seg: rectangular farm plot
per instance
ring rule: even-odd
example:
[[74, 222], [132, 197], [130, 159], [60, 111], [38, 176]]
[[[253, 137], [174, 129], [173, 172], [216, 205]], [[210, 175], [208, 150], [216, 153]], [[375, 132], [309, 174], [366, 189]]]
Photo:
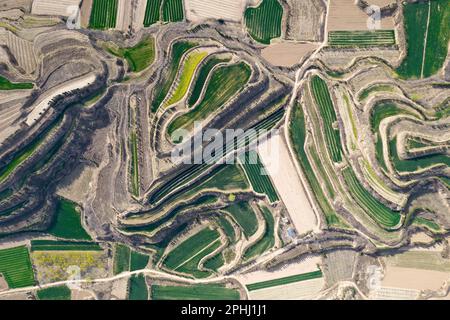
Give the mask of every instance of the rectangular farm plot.
[[280, 197], [287, 209], [294, 226], [300, 235], [309, 231], [317, 229], [317, 219], [314, 211], [310, 203], [300, 178], [298, 174], [294, 163], [290, 155], [289, 150], [281, 135], [275, 135], [258, 146], [258, 151], [260, 158], [271, 178]]
[[186, 16], [189, 21], [197, 22], [208, 19], [223, 19], [223, 20], [239, 22], [242, 21], [243, 16], [245, 8], [246, 0], [189, 0], [185, 1], [186, 11]]
[[35, 284], [34, 275], [31, 263], [29, 252], [26, 246], [18, 247], [0, 250], [0, 274], [2, 274], [8, 284], [9, 288], [19, 288], [31, 286]]
[[[356, 30], [368, 30], [368, 23], [369, 15], [367, 14], [356, 5], [354, 0], [330, 0], [328, 17], [326, 30], [330, 31], [343, 30], [353, 31]], [[382, 17], [380, 28], [384, 30], [389, 29], [394, 29], [394, 21], [392, 17]]]
[[184, 18], [184, 13], [183, 0], [164, 0], [163, 4], [162, 5], [162, 17], [164, 22], [178, 22], [183, 20]]
[[151, 294], [152, 300], [239, 300], [240, 296], [239, 292], [235, 289], [227, 288], [221, 285], [211, 284], [198, 284], [200, 285], [182, 286], [173, 286], [153, 285], [151, 288]]
[[328, 45], [332, 46], [343, 47], [356, 47], [379, 46], [388, 46], [393, 45], [396, 43], [394, 30], [378, 30], [368, 31], [362, 30], [364, 31], [330, 31], [328, 35]]
[[255, 192], [266, 195], [271, 203], [278, 201], [279, 199], [275, 189], [262, 163], [260, 158], [257, 153], [253, 151], [248, 153], [242, 154], [239, 158], [241, 165], [244, 169], [249, 180], [250, 181]]
[[89, 27], [93, 29], [110, 29], [116, 27], [116, 23], [118, 7], [118, 0], [94, 0], [93, 4], [90, 19]]
[[147, 0], [147, 2], [144, 20], [144, 27], [148, 27], [160, 21], [160, 17], [161, 5], [163, 1], [164, 0]]
[[31, 13], [35, 15], [48, 15], [63, 16], [67, 17], [73, 13], [70, 9], [72, 7], [77, 7], [81, 4], [81, 0], [34, 0], [32, 6]]
[[324, 279], [321, 271], [319, 270], [313, 272], [291, 276], [247, 285], [249, 292], [250, 299], [265, 300], [294, 299], [298, 300], [305, 299], [312, 299], [320, 292], [324, 285]]

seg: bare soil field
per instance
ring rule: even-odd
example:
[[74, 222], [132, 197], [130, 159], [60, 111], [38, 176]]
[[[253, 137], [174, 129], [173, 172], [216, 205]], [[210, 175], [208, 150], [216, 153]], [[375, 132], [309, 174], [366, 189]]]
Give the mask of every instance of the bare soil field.
[[242, 283], [246, 285], [248, 284], [266, 281], [300, 274], [316, 271], [321, 263], [321, 258], [317, 256], [309, 256], [302, 260], [297, 262], [286, 265], [282, 269], [270, 272], [263, 270], [255, 271], [237, 276], [237, 279]]
[[289, 10], [287, 18], [286, 39], [298, 41], [321, 41], [323, 38], [323, 34], [326, 8], [323, 2], [319, 0], [285, 0]]
[[9, 49], [14, 58], [17, 62], [19, 68], [25, 73], [30, 74], [36, 69], [36, 63], [35, 54], [32, 43], [28, 41], [22, 39], [6, 29], [0, 28], [0, 39], [4, 39], [4, 43], [0, 43], [6, 45]]
[[438, 290], [443, 284], [446, 281], [450, 279], [450, 273], [446, 272], [429, 270], [387, 266], [384, 279], [382, 281], [382, 286], [389, 287], [393, 287], [420, 290]]
[[83, 28], [87, 28], [89, 24], [89, 21], [92, 8], [93, 0], [83, 0], [80, 12], [81, 21], [81, 25]]
[[32, 112], [29, 115], [25, 123], [29, 126], [31, 126], [39, 120], [48, 109], [53, 98], [63, 93], [68, 92], [85, 87], [94, 82], [96, 77], [95, 74], [89, 74], [79, 78], [55, 88], [46, 93], [44, 97], [39, 100], [38, 104], [34, 107]]
[[223, 19], [223, 20], [239, 22], [242, 21], [247, 1], [248, 0], [188, 0], [184, 1], [187, 20], [194, 22], [198, 22], [203, 20], [212, 19]]
[[117, 16], [116, 29], [126, 32], [130, 27], [132, 18], [132, 1], [126, 0], [119, 0], [118, 3], [118, 11]]
[[319, 294], [322, 289], [324, 285], [324, 278], [316, 278], [318, 279], [307, 280], [289, 284], [285, 285], [272, 287], [253, 291], [249, 293], [250, 300], [310, 300], [315, 298]]
[[9, 287], [7, 283], [5, 278], [4, 278], [2, 274], [0, 274], [0, 292], [3, 291], [5, 291], [9, 289]]
[[5, 18], [9, 20], [16, 20], [23, 16], [25, 14], [19, 9], [10, 9], [12, 10], [0, 11], [0, 18]]
[[313, 230], [317, 230], [317, 219], [309, 201], [292, 159], [290, 156], [288, 148], [281, 135], [279, 134], [272, 137], [258, 146], [258, 152], [264, 165], [274, 184], [280, 196], [288, 211], [294, 226], [300, 234]]
[[24, 9], [24, 11], [29, 12], [31, 11], [32, 0], [2, 0], [0, 6], [0, 10], [20, 9]]
[[[344, 30], [368, 30], [367, 23], [369, 16], [358, 7], [354, 2], [354, 0], [330, 0], [329, 11], [327, 23], [327, 31]], [[392, 17], [386, 17], [381, 20], [381, 29], [394, 29], [394, 21]]]
[[289, 67], [294, 65], [298, 63], [309, 53], [317, 49], [318, 45], [310, 43], [297, 43], [281, 42], [272, 44], [262, 50], [262, 57], [272, 64], [276, 66]]
[[134, 30], [138, 31], [144, 27], [145, 9], [146, 11], [147, 0], [136, 0], [135, 8], [133, 12], [132, 26]]
[[66, 17], [73, 13], [68, 9], [72, 6], [79, 6], [81, 1], [82, 0], [34, 0], [32, 6], [31, 13], [37, 15], [47, 15], [64, 16]]

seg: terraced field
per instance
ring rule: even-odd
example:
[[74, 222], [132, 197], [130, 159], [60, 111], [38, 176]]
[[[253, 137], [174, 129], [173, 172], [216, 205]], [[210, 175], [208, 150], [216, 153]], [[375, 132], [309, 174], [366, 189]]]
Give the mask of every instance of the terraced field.
[[255, 214], [252, 208], [247, 202], [241, 201], [226, 208], [226, 211], [231, 214], [231, 215], [240, 226], [244, 233], [247, 238], [251, 237], [257, 230], [258, 226], [258, 222]]
[[139, 196], [140, 191], [139, 180], [139, 168], [138, 147], [138, 143], [137, 134], [134, 130], [131, 134], [130, 140], [131, 158], [131, 167], [132, 179], [131, 184], [132, 194], [135, 196]]
[[0, 90], [16, 90], [29, 89], [33, 89], [34, 86], [33, 83], [15, 83], [11, 82], [6, 78], [2, 76], [0, 76]]
[[110, 29], [116, 26], [117, 13], [118, 5], [118, 0], [93, 0], [92, 10], [90, 18], [89, 27], [93, 29]]
[[[326, 218], [327, 225], [338, 223], [339, 220], [334, 210], [328, 201], [323, 189], [319, 182], [316, 171], [313, 169], [305, 151], [306, 132], [305, 121], [305, 117], [301, 107], [298, 103], [294, 109], [290, 124], [290, 135], [297, 158], [300, 164], [319, 205]], [[327, 179], [325, 176], [321, 178]]]
[[239, 300], [240, 296], [239, 292], [234, 289], [230, 289], [220, 285], [209, 284], [209, 285], [174, 286], [151, 285], [151, 296], [153, 300]]
[[334, 162], [342, 162], [342, 146], [341, 142], [339, 129], [337, 127], [337, 118], [331, 97], [326, 83], [323, 79], [318, 76], [314, 76], [311, 81], [311, 88], [315, 101], [319, 108], [323, 121], [324, 129], [328, 147], [331, 157]]
[[248, 7], [244, 15], [245, 25], [251, 37], [255, 40], [263, 44], [270, 44], [272, 39], [281, 37], [281, 24], [283, 16], [283, 8], [277, 0], [263, 0], [257, 8]]
[[370, 193], [364, 187], [358, 180], [355, 174], [351, 168], [347, 168], [342, 171], [347, 186], [348, 186], [350, 194], [372, 219], [378, 223], [383, 227], [389, 229], [397, 228], [401, 220], [401, 216], [400, 213], [389, 208], [383, 204]]
[[160, 21], [160, 13], [161, 7], [163, 0], [147, 0], [146, 9], [144, 20], [144, 27], [148, 27]]
[[246, 250], [244, 254], [244, 261], [259, 256], [265, 252], [273, 247], [275, 243], [275, 233], [274, 235], [275, 230], [274, 225], [275, 223], [274, 218], [270, 210], [266, 206], [261, 206], [261, 210], [265, 221], [265, 231], [263, 237], [258, 241]]
[[250, 78], [251, 70], [249, 66], [243, 62], [229, 66], [223, 66], [216, 69], [213, 74], [208, 84], [202, 101], [193, 109], [187, 113], [178, 117], [170, 123], [167, 130], [169, 135], [172, 135], [176, 130], [181, 129], [192, 130], [195, 121], [203, 121], [210, 115], [216, 111], [224, 107], [227, 102], [240, 91], [241, 91]]
[[207, 228], [202, 229], [202, 230], [175, 247], [172, 251], [170, 251], [163, 263], [164, 266], [170, 270], [193, 275], [196, 278], [203, 278], [209, 276], [210, 272], [199, 270], [198, 266], [201, 259], [215, 250], [220, 246], [220, 235], [218, 231]]
[[408, 3], [403, 3], [404, 22], [407, 44], [407, 55], [396, 72], [403, 78], [417, 78], [428, 77], [434, 74], [442, 67], [447, 55], [448, 45], [450, 38], [450, 8], [448, 0], [437, 0], [435, 1]]
[[201, 68], [192, 90], [191, 94], [188, 101], [188, 105], [191, 107], [195, 105], [199, 100], [204, 87], [208, 77], [214, 67], [221, 63], [229, 62], [231, 58], [221, 58], [213, 56], [213, 57], [209, 59]]
[[30, 257], [27, 247], [23, 246], [18, 247], [0, 250], [0, 272], [5, 278], [10, 288], [18, 288], [30, 286], [34, 286], [35, 282]]
[[[266, 194], [268, 198], [271, 203], [275, 202], [279, 200], [279, 198], [267, 172], [265, 171], [264, 166], [256, 152], [248, 152], [240, 156], [240, 162], [245, 171], [247, 176], [250, 181], [255, 192], [262, 194]], [[256, 161], [252, 160], [255, 159]]]
[[154, 94], [154, 98], [152, 104], [152, 112], [156, 112], [161, 104], [168, 93], [170, 89], [179, 69], [181, 60], [184, 54], [190, 49], [196, 46], [196, 43], [190, 42], [186, 42], [182, 41], [180, 42], [176, 42], [172, 45], [171, 58], [168, 72], [165, 75], [160, 83], [160, 85], [156, 87]]
[[165, 102], [164, 106], [166, 107], [177, 103], [183, 99], [187, 93], [193, 79], [198, 66], [207, 55], [207, 53], [202, 51], [194, 51], [187, 56], [185, 61], [180, 75], [175, 87], [169, 99]]
[[400, 159], [397, 149], [397, 138], [393, 138], [389, 143], [389, 154], [393, 164], [394, 168], [399, 172], [413, 172], [421, 169], [425, 169], [438, 164], [445, 165], [450, 168], [450, 158], [448, 155], [439, 153], [435, 154], [426, 154], [422, 156], [410, 159]]
[[370, 31], [330, 31], [328, 34], [328, 45], [332, 46], [343, 47], [356, 47], [379, 46], [388, 46], [395, 45], [396, 42], [394, 30], [374, 30]]

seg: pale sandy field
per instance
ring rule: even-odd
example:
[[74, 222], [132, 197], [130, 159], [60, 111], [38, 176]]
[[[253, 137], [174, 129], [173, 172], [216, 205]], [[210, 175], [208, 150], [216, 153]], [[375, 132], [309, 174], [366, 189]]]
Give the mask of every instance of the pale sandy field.
[[442, 286], [445, 281], [450, 279], [450, 273], [446, 272], [430, 270], [408, 268], [389, 266], [386, 267], [384, 279], [382, 281], [382, 286], [387, 287], [393, 287], [420, 290], [438, 290]]
[[37, 15], [46, 15], [63, 16], [67, 17], [72, 13], [68, 9], [68, 7], [73, 6], [79, 6], [82, 0], [34, 0], [33, 2], [32, 9], [31, 13]]
[[318, 269], [317, 265], [321, 264], [321, 258], [316, 256], [312, 257], [313, 256], [305, 258], [304, 260], [295, 263], [289, 264], [282, 269], [272, 272], [270, 272], [263, 270], [238, 275], [237, 278], [240, 282], [246, 285], [248, 284], [271, 280], [290, 276], [300, 274], [316, 271]]
[[3, 291], [5, 291], [9, 289], [9, 287], [7, 283], [5, 278], [0, 274], [0, 292]]
[[[330, 0], [328, 20], [327, 23], [327, 31], [342, 30], [368, 30], [367, 23], [368, 15], [361, 10], [354, 4], [354, 0]], [[388, 17], [381, 20], [381, 29], [394, 29], [394, 22], [392, 17]], [[377, 1], [382, 3], [384, 1]]]
[[83, 0], [83, 2], [81, 8], [80, 17], [81, 15], [81, 25], [82, 27], [87, 28], [89, 24], [90, 14], [91, 13], [93, 0]]
[[186, 0], [184, 1], [187, 20], [194, 22], [197, 22], [208, 19], [223, 19], [223, 20], [239, 22], [242, 21], [246, 5], [247, 0]]
[[311, 43], [297, 43], [281, 42], [272, 44], [262, 50], [262, 57], [272, 64], [276, 66], [289, 67], [299, 63], [306, 54], [313, 51], [313, 50], [317, 49], [318, 45]]
[[324, 286], [324, 278], [316, 278], [318, 279], [307, 280], [289, 284], [280, 286], [272, 287], [248, 292], [250, 300], [310, 300], [315, 298], [320, 292]]
[[132, 4], [132, 2], [128, 0], [119, 0], [118, 3], [118, 9], [116, 25], [116, 29], [123, 31], [127, 31], [131, 24]]
[[28, 126], [31, 126], [39, 120], [48, 109], [52, 100], [57, 96], [61, 94], [85, 87], [89, 85], [94, 82], [96, 78], [95, 74], [90, 73], [77, 79], [75, 79], [67, 83], [61, 85], [51, 90], [45, 94], [45, 97], [41, 98], [37, 104], [27, 118], [25, 122]]
[[312, 207], [308, 199], [304, 188], [289, 153], [288, 148], [282, 136], [278, 133], [262, 143], [258, 147], [258, 152], [264, 165], [274, 184], [274, 185], [287, 209], [294, 226], [299, 234], [302, 234], [313, 230], [318, 231], [317, 219]]

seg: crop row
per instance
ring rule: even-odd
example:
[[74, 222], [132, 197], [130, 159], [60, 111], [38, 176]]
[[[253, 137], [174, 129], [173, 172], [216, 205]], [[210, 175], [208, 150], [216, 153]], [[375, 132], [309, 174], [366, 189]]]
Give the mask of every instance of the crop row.
[[245, 12], [244, 19], [245, 17], [245, 24], [249, 33], [253, 39], [264, 44], [270, 44], [271, 39], [281, 37], [281, 25], [283, 14], [283, 8], [278, 0], [263, 0], [259, 6], [255, 8], [248, 8]]
[[395, 34], [394, 30], [373, 30], [371, 31], [330, 31], [328, 34], [328, 44], [332, 46], [381, 46], [394, 45], [396, 41], [395, 40]]
[[268, 198], [271, 203], [275, 202], [279, 200], [277, 193], [263, 164], [259, 156], [256, 152], [248, 152], [240, 156], [242, 166], [244, 169], [250, 181], [255, 192], [262, 194], [266, 194]]
[[8, 249], [0, 250], [0, 274], [3, 274], [10, 288], [18, 288], [30, 286], [34, 285], [35, 281], [30, 258], [28, 250], [25, 246], [20, 246], [22, 247], [17, 247]]
[[117, 14], [118, 8], [118, 0], [94, 0], [92, 5], [92, 9], [89, 26], [93, 29], [105, 29], [114, 28], [116, 25]]

